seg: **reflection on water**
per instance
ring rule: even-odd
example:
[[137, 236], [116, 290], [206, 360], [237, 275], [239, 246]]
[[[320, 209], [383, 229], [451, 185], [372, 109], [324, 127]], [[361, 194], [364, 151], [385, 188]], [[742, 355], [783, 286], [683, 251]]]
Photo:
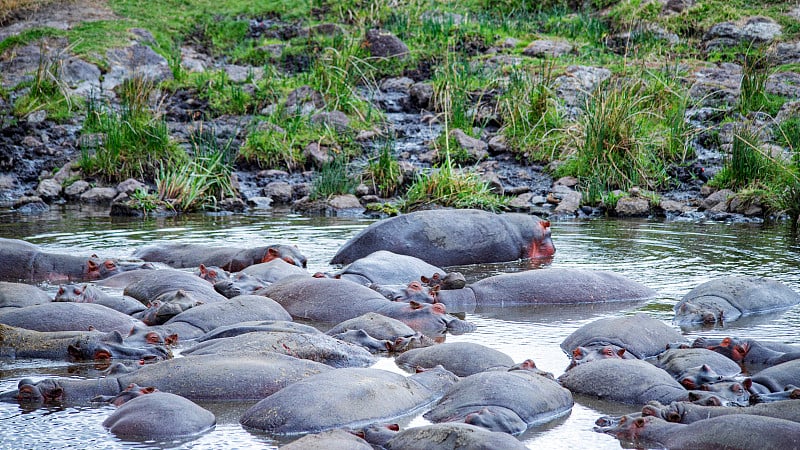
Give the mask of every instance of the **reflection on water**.
[[[598, 318], [641, 311], [669, 322], [672, 316], [672, 305], [692, 288], [715, 277], [734, 274], [765, 276], [776, 279], [800, 292], [800, 246], [784, 226], [734, 225], [715, 223], [667, 223], [656, 221], [555, 222], [552, 227], [557, 253], [550, 267], [574, 267], [613, 271], [650, 286], [660, 294], [650, 302], [576, 307], [480, 308], [465, 315], [479, 327], [475, 332], [446, 338], [448, 342], [477, 342], [505, 352], [518, 362], [531, 357], [539, 368], [560, 375], [569, 361], [558, 346], [563, 339], [579, 327]], [[51, 212], [44, 216], [21, 216], [0, 212], [0, 236], [25, 239], [54, 251], [128, 258], [137, 247], [161, 241], [188, 241], [219, 245], [242, 246], [287, 243], [296, 245], [308, 258], [309, 271], [330, 271], [327, 263], [343, 242], [373, 221], [359, 218], [311, 218], [273, 211], [244, 215], [202, 215], [144, 220], [109, 218], [106, 211], [81, 209]], [[189, 442], [155, 443], [125, 443], [108, 434], [100, 425], [113, 408], [107, 406], [23, 411], [16, 405], [0, 404], [0, 440], [3, 448], [162, 448], [234, 448], [277, 446], [278, 442], [264, 435], [247, 432], [238, 425], [238, 417], [249, 405], [207, 405], [218, 417], [216, 429]], [[621, 448], [615, 439], [592, 431], [594, 421], [602, 414], [618, 415], [634, 410], [630, 407], [579, 398], [570, 415], [532, 429], [520, 437], [531, 448]], [[734, 322], [722, 329], [683, 329], [687, 339], [700, 335], [717, 336], [728, 334], [799, 344], [800, 308], [796, 307], [783, 313]], [[22, 377], [40, 379], [49, 375], [72, 376], [94, 376], [89, 369], [76, 368], [62, 362], [0, 359], [0, 391], [13, 389]], [[525, 261], [457, 268], [471, 281], [499, 273], [530, 269]], [[376, 367], [400, 372], [391, 359], [383, 358]], [[425, 424], [425, 420], [418, 416], [407, 421], [412, 425]], [[54, 291], [56, 286], [43, 286]]]

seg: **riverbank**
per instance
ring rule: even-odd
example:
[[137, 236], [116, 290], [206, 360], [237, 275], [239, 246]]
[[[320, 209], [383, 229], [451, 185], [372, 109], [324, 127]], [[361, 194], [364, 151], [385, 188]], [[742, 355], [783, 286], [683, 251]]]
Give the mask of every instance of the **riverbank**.
[[[97, 203], [119, 215], [166, 214], [195, 209], [238, 211], [284, 204], [306, 214], [381, 215], [433, 204], [531, 212], [556, 219], [607, 215], [744, 221], [797, 217], [792, 203], [800, 193], [795, 145], [800, 135], [798, 13], [789, 2], [775, 2], [760, 8], [728, 1], [720, 12], [716, 0], [689, 2], [616, 2], [601, 8], [571, 9], [552, 3], [535, 10], [477, 3], [426, 5], [376, 3], [373, 8], [323, 2], [286, 8], [266, 2], [199, 3], [191, 12], [169, 2], [153, 2], [147, 12], [133, 1], [57, 1], [5, 17], [0, 33], [0, 124], [0, 202], [20, 212], [34, 214], [60, 202]], [[164, 20], [152, 17], [173, 8]]]

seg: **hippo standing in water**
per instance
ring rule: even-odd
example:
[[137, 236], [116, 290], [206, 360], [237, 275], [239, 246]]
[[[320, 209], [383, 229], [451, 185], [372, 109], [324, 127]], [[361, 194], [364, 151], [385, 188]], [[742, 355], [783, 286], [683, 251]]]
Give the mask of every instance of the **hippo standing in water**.
[[758, 277], [730, 276], [711, 280], [696, 287], [684, 296], [674, 307], [675, 314], [674, 323], [681, 325], [725, 323], [733, 321], [744, 316], [767, 313], [788, 308], [800, 303], [800, 296], [790, 288], [779, 282]]
[[306, 267], [306, 257], [294, 246], [280, 244], [250, 248], [220, 247], [215, 247], [202, 244], [184, 243], [165, 243], [144, 247], [134, 252], [134, 256], [150, 262], [160, 262], [175, 268], [190, 268], [202, 266], [217, 266], [229, 272], [238, 272], [251, 265], [269, 261], [275, 259], [281, 259], [291, 264], [301, 267]]
[[85, 257], [68, 254], [51, 253], [43, 251], [37, 246], [21, 240], [0, 238], [0, 261], [4, 262], [0, 268], [0, 280], [11, 281], [85, 281], [101, 279], [123, 271], [141, 267], [140, 263], [124, 263], [111, 259], [101, 259], [95, 256]]
[[107, 418], [103, 422], [103, 426], [119, 438], [127, 440], [149, 440], [162, 441], [195, 436], [213, 428], [216, 423], [214, 414], [185, 398], [174, 394], [158, 391], [138, 396], [124, 403]]
[[386, 250], [399, 254], [414, 256], [436, 266], [446, 266], [511, 261], [523, 258], [548, 258], [553, 256], [555, 249], [550, 234], [550, 223], [535, 216], [517, 213], [497, 214], [472, 209], [444, 209], [419, 211], [389, 218], [372, 224], [345, 243], [331, 260], [331, 264], [348, 264], [379, 250]]

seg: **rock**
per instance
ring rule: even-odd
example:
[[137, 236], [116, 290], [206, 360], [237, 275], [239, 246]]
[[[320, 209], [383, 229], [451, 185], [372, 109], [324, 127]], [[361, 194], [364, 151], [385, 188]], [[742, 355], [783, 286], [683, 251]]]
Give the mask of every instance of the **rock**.
[[488, 145], [488, 149], [491, 154], [495, 155], [507, 152], [508, 151], [508, 147], [505, 136], [500, 134], [494, 136], [489, 140]]
[[649, 201], [646, 198], [626, 196], [619, 199], [615, 207], [615, 211], [619, 216], [626, 217], [645, 217], [649, 215], [650, 209]]
[[147, 190], [147, 186], [141, 182], [133, 178], [128, 178], [130, 179], [125, 180], [117, 185], [116, 189], [119, 193], [123, 193], [127, 195], [130, 195], [140, 189]]
[[778, 43], [775, 49], [774, 57], [777, 64], [787, 64], [800, 63], [800, 42], [788, 42], [784, 43]]
[[38, 214], [49, 210], [49, 206], [38, 196], [23, 196], [16, 200], [13, 206], [16, 211], [22, 214]]
[[471, 161], [479, 161], [486, 158], [488, 155], [488, 144], [478, 139], [469, 136], [460, 129], [454, 129], [450, 132], [450, 136], [454, 138], [460, 147], [466, 151]]
[[364, 45], [373, 57], [390, 58], [394, 57], [403, 58], [409, 53], [408, 47], [396, 36], [390, 32], [383, 30], [371, 29], [366, 32], [364, 41]]
[[303, 85], [288, 94], [285, 106], [289, 113], [309, 114], [319, 109], [324, 108], [325, 102], [321, 94], [307, 85]]
[[390, 92], [409, 93], [411, 88], [414, 84], [414, 80], [410, 78], [406, 77], [393, 77], [384, 79], [380, 84], [380, 90], [384, 92]]
[[531, 210], [532, 204], [533, 194], [529, 192], [520, 194], [513, 198], [509, 201], [508, 205], [512, 210], [522, 212], [527, 212]]
[[537, 40], [530, 43], [522, 52], [526, 56], [542, 58], [547, 57], [559, 57], [571, 52], [573, 48], [571, 44], [565, 41], [545, 40]]
[[47, 200], [52, 200], [57, 198], [61, 195], [62, 187], [59, 182], [52, 178], [48, 178], [41, 181], [38, 186], [36, 190], [36, 194], [40, 197]]
[[95, 93], [99, 90], [101, 73], [100, 69], [95, 65], [76, 57], [70, 57], [63, 64], [60, 73], [60, 79], [68, 86], [72, 89], [73, 94], [87, 97], [91, 94]]
[[750, 43], [762, 44], [771, 42], [782, 36], [782, 27], [772, 19], [767, 17], [757, 16], [748, 19], [742, 29], [741, 35], [743, 40]]
[[308, 144], [303, 151], [304, 158], [317, 168], [321, 168], [325, 164], [330, 162], [333, 158], [330, 154], [327, 147], [320, 146], [317, 142], [313, 142]]
[[323, 23], [313, 26], [308, 29], [308, 34], [314, 36], [312, 35], [333, 36], [341, 36], [346, 34], [345, 29], [341, 25], [334, 23]]
[[553, 193], [558, 200], [559, 200], [554, 212], [557, 216], [566, 217], [575, 216], [580, 206], [582, 199], [582, 195], [578, 192], [569, 189], [563, 192]]
[[782, 34], [781, 26], [770, 18], [757, 16], [748, 18], [742, 27], [732, 22], [725, 22], [716, 24], [712, 26], [703, 38], [704, 46], [707, 51], [721, 49], [737, 45], [741, 42], [752, 44], [764, 44], [772, 42]]
[[85, 203], [89, 203], [110, 204], [117, 194], [116, 189], [108, 187], [94, 187], [86, 191], [80, 195], [80, 200]]
[[668, 200], [662, 200], [659, 204], [659, 208], [666, 213], [675, 214], [681, 214], [692, 210], [692, 208], [680, 202], [672, 200], [666, 199]]
[[735, 64], [723, 63], [716, 67], [702, 69], [694, 74], [695, 81], [689, 90], [689, 94], [693, 102], [696, 102], [698, 106], [719, 107], [734, 105], [740, 96], [741, 67]]
[[659, 26], [652, 24], [643, 24], [636, 26], [633, 30], [611, 35], [605, 38], [605, 45], [613, 52], [623, 55], [642, 41], [648, 41], [657, 40], [669, 45], [674, 45], [680, 42], [678, 35], [671, 33]]
[[165, 80], [172, 79], [172, 72], [166, 59], [154, 51], [148, 46], [136, 43], [128, 47], [111, 49], [106, 52], [106, 57], [109, 67], [108, 72], [104, 75], [102, 84], [103, 90], [110, 91], [126, 80], [138, 77], [157, 83]]
[[790, 98], [796, 99], [800, 98], [800, 73], [792, 72], [780, 72], [771, 75], [767, 81], [765, 89], [767, 93], [772, 94], [779, 95]]
[[38, 124], [42, 123], [46, 120], [47, 116], [47, 111], [43, 109], [37, 110], [30, 113], [26, 116], [26, 122], [29, 124]]
[[341, 195], [336, 195], [332, 197], [328, 200], [328, 205], [339, 213], [346, 210], [354, 210], [363, 211], [363, 207], [358, 199], [355, 195], [349, 194], [343, 194]]
[[564, 186], [573, 189], [578, 185], [579, 181], [576, 177], [570, 176], [567, 176], [560, 178], [553, 183], [554, 186]]
[[222, 67], [231, 82], [238, 83], [243, 83], [249, 80], [258, 81], [263, 78], [263, 67], [244, 66], [228, 64]]
[[327, 126], [339, 132], [343, 132], [349, 130], [349, 118], [342, 112], [337, 110], [329, 112], [325, 111], [314, 114], [311, 118], [312, 123]]
[[779, 111], [776, 115], [775, 120], [777, 123], [781, 123], [786, 120], [792, 118], [800, 116], [800, 101], [791, 101], [783, 104], [783, 105]]
[[76, 180], [75, 182], [69, 185], [64, 188], [64, 194], [69, 198], [75, 198], [79, 196], [86, 191], [91, 187], [87, 181], [83, 180]]
[[573, 109], [567, 112], [571, 115], [577, 115], [577, 111], [584, 106], [584, 102], [587, 94], [591, 94], [599, 84], [611, 76], [611, 70], [602, 67], [582, 66], [569, 66], [566, 70], [565, 74], [556, 78], [553, 83], [555, 91], [558, 97], [562, 99], [567, 107]]
[[695, 5], [695, 0], [667, 0], [662, 9], [662, 13], [666, 14], [671, 13], [681, 13], [686, 9]]
[[714, 208], [720, 204], [726, 204], [729, 198], [735, 196], [734, 192], [728, 189], [722, 189], [711, 194], [702, 201], [700, 205], [700, 210], [710, 210]]
[[431, 100], [434, 93], [433, 86], [429, 83], [420, 83], [413, 84], [410, 89], [410, 99], [413, 106], [422, 109], [431, 109]]
[[293, 198], [293, 191], [292, 187], [289, 183], [281, 181], [274, 181], [267, 184], [263, 189], [263, 195], [271, 199], [271, 203], [281, 203], [286, 204], [291, 202]]

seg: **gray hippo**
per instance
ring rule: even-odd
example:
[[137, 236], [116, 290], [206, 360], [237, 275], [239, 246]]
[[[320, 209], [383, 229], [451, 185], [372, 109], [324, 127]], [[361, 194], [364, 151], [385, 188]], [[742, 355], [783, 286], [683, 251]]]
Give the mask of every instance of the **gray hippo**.
[[357, 317], [368, 312], [375, 312], [402, 321], [412, 328], [425, 334], [435, 334], [447, 331], [454, 332], [473, 331], [473, 325], [446, 313], [445, 305], [396, 302], [390, 301], [378, 293], [364, 286], [344, 280], [308, 277], [290, 277], [273, 284], [257, 293], [273, 299], [283, 306], [293, 317], [328, 323], [337, 323]]
[[124, 403], [105, 420], [102, 425], [115, 435], [124, 440], [146, 440], [163, 441], [191, 437], [210, 430], [216, 425], [216, 419], [214, 414], [191, 401], [178, 395], [164, 392], [154, 392], [145, 395], [141, 395]]
[[146, 309], [142, 303], [135, 299], [124, 295], [119, 297], [110, 295], [93, 284], [82, 283], [84, 284], [62, 284], [58, 290], [53, 301], [58, 302], [92, 303], [102, 305], [123, 313], [129, 315], [140, 313]]
[[440, 423], [436, 424], [410, 428], [399, 432], [386, 442], [384, 447], [389, 450], [487, 450], [492, 449], [515, 450], [526, 450], [526, 445], [507, 433], [489, 431], [483, 428], [463, 423]]
[[258, 401], [302, 379], [333, 369], [323, 364], [275, 353], [254, 356], [201, 355], [172, 359], [146, 365], [135, 371], [95, 379], [49, 378], [36, 382], [26, 379], [20, 381], [17, 390], [0, 393], [0, 401], [34, 404], [50, 404], [75, 405], [89, 404], [94, 398], [106, 398], [116, 396], [131, 384], [154, 387], [160, 391], [173, 393], [194, 401], [224, 402], [241, 401]]
[[264, 321], [247, 321], [241, 322], [231, 325], [221, 326], [216, 328], [200, 337], [195, 340], [197, 342], [204, 342], [208, 340], [230, 337], [234, 337], [242, 334], [256, 332], [289, 332], [311, 334], [321, 334], [322, 332], [312, 326], [283, 320], [266, 320]]
[[681, 376], [685, 374], [690, 369], [703, 366], [707, 366], [716, 373], [724, 377], [732, 377], [740, 374], [741, 368], [737, 363], [726, 357], [718, 353], [708, 349], [702, 348], [675, 348], [668, 349], [658, 355], [655, 360], [650, 361], [657, 366], [665, 370], [675, 378], [680, 380]]
[[243, 269], [240, 272], [257, 278], [270, 283], [275, 282], [287, 277], [297, 275], [308, 275], [308, 273], [304, 268], [287, 262], [281, 259], [274, 259], [267, 262], [254, 264]]
[[156, 301], [166, 303], [172, 300], [180, 292], [179, 296], [185, 299], [189, 298], [196, 303], [205, 303], [226, 302], [227, 298], [215, 291], [211, 284], [197, 276], [190, 273], [173, 269], [161, 269], [150, 271], [137, 281], [126, 286], [122, 294], [135, 298], [147, 306]]
[[450, 388], [431, 410], [424, 414], [425, 418], [433, 422], [463, 422], [497, 431], [513, 434], [523, 433], [532, 425], [546, 422], [568, 413], [574, 404], [571, 393], [560, 385], [550, 377], [542, 376], [536, 370], [516, 369], [505, 371], [493, 371], [478, 373], [465, 377]]
[[425, 368], [430, 368], [440, 365], [460, 377], [464, 377], [495, 368], [506, 369], [514, 364], [513, 359], [504, 353], [476, 343], [459, 342], [455, 343], [445, 343], [429, 347], [409, 350], [395, 358], [396, 365], [408, 370], [414, 370], [418, 367]]
[[581, 394], [595, 397], [605, 400], [629, 404], [644, 404], [655, 399], [662, 403], [686, 400], [689, 392], [684, 388], [664, 370], [656, 367], [645, 361], [633, 359], [600, 359], [587, 363], [577, 365], [560, 376], [557, 380], [574, 394]]
[[753, 382], [766, 387], [772, 392], [783, 392], [787, 386], [800, 386], [800, 359], [794, 359], [762, 370], [751, 377]]
[[281, 450], [373, 450], [373, 447], [363, 439], [355, 434], [342, 430], [337, 429], [315, 434], [308, 434], [284, 446], [280, 446]]
[[366, 368], [343, 368], [323, 373], [295, 383], [265, 398], [249, 409], [241, 416], [240, 423], [245, 427], [279, 435], [314, 433], [336, 428], [357, 427], [380, 421], [393, 420], [434, 402], [457, 380], [456, 376], [440, 367], [407, 377], [385, 370]]
[[767, 313], [788, 308], [800, 303], [800, 296], [790, 288], [780, 282], [759, 277], [729, 276], [712, 280], [701, 284], [693, 289], [682, 298], [674, 307], [675, 316], [674, 323], [684, 326], [698, 323], [709, 324], [717, 323], [721, 324], [734, 321], [743, 316]]
[[207, 340], [183, 351], [183, 355], [236, 354], [260, 354], [273, 352], [318, 362], [337, 368], [342, 367], [366, 367], [372, 365], [376, 361], [369, 351], [360, 346], [339, 340], [321, 333], [311, 334], [292, 332], [253, 332], [231, 337]]
[[641, 284], [611, 272], [566, 268], [556, 269], [550, 268], [503, 274], [484, 278], [461, 289], [439, 290], [436, 296], [437, 301], [461, 310], [476, 306], [504, 306], [562, 304], [583, 304], [607, 302], [639, 301], [654, 297], [656, 292]]
[[53, 300], [51, 295], [36, 286], [22, 283], [0, 281], [0, 312], [5, 309], [18, 308], [48, 303]]
[[94, 255], [86, 257], [69, 254], [64, 254], [45, 252], [37, 246], [21, 240], [0, 238], [0, 261], [4, 261], [0, 269], [0, 280], [9, 281], [27, 281], [31, 282], [42, 281], [85, 281], [101, 279], [126, 270], [130, 270], [142, 266], [141, 262], [124, 262], [113, 259], [101, 259]]
[[165, 347], [152, 345], [134, 346], [128, 345], [124, 340], [121, 334], [115, 331], [107, 333], [96, 331], [67, 331], [45, 332], [34, 331], [0, 324], [0, 346], [5, 357], [28, 358], [42, 358], [60, 360], [83, 361], [107, 361], [111, 359], [131, 359], [152, 362], [173, 357]]
[[739, 415], [724, 415], [686, 424], [674, 423], [652, 416], [644, 416], [640, 417], [624, 416], [617, 425], [605, 428], [596, 428], [596, 430], [615, 436], [622, 442], [632, 444], [639, 448], [700, 449], [787, 449], [800, 447], [800, 423], [765, 416], [748, 416], [745, 420]]
[[217, 266], [229, 272], [237, 272], [251, 265], [269, 261], [275, 259], [281, 259], [291, 264], [306, 268], [306, 257], [294, 246], [280, 244], [250, 248], [220, 247], [189, 243], [163, 243], [141, 248], [134, 252], [134, 256], [145, 261], [160, 262], [175, 268], [190, 268], [202, 266]]
[[[435, 344], [434, 340], [416, 331], [401, 321], [376, 313], [367, 313], [358, 317], [341, 322], [326, 332], [328, 335], [366, 347], [375, 353], [386, 351], [397, 352], [414, 348], [431, 346]], [[365, 341], [372, 344], [373, 345], [365, 345]], [[378, 346], [372, 341], [378, 341]]]
[[795, 346], [777, 343], [732, 337], [727, 337], [719, 339], [699, 337], [691, 345], [696, 348], [702, 348], [714, 351], [734, 361], [742, 367], [749, 373], [755, 373], [765, 368], [800, 358], [800, 350]]
[[603, 346], [612, 345], [623, 349], [637, 358], [642, 359], [659, 354], [665, 350], [669, 344], [685, 341], [684, 337], [675, 329], [661, 321], [642, 313], [638, 313], [632, 316], [610, 317], [596, 320], [579, 328], [564, 339], [560, 346], [565, 353], [570, 354], [579, 347]]
[[12, 326], [38, 331], [86, 331], [94, 329], [100, 331], [117, 331], [126, 336], [136, 326], [143, 326], [142, 322], [120, 312], [104, 306], [90, 303], [51, 302], [47, 303], [19, 308], [8, 309], [0, 313], [0, 323]]
[[656, 402], [644, 406], [642, 410], [642, 416], [655, 416], [670, 422], [687, 424], [717, 416], [736, 414], [745, 414], [774, 417], [800, 423], [800, 404], [795, 400], [783, 400], [777, 402], [757, 404], [745, 407], [733, 406], [707, 406], [686, 402], [673, 402], [666, 406]]
[[354, 261], [339, 271], [332, 275], [336, 278], [341, 278], [367, 286], [372, 284], [387, 285], [404, 285], [412, 281], [418, 281], [423, 277], [431, 277], [437, 273], [444, 277], [445, 271], [418, 258], [407, 254], [399, 254], [384, 250], [378, 250]]
[[517, 213], [495, 214], [484, 211], [467, 209], [442, 209], [418, 211], [389, 218], [373, 223], [344, 244], [332, 259], [330, 264], [348, 264], [379, 250], [386, 250], [394, 253], [413, 256], [436, 266], [447, 266], [511, 261], [523, 258], [550, 258], [556, 252], [550, 234], [550, 223], [535, 216]]

